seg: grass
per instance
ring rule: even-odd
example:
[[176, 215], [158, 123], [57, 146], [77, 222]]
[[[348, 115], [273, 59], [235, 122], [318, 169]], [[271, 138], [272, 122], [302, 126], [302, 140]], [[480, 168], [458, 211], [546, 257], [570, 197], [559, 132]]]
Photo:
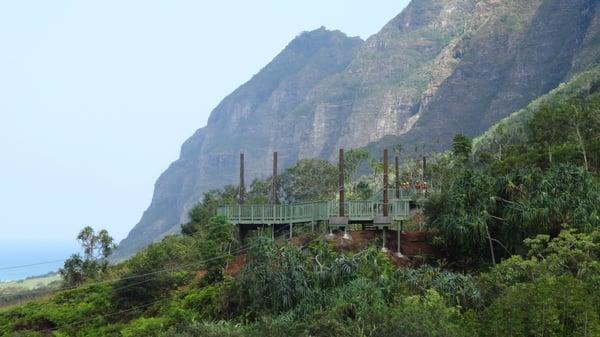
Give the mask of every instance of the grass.
[[52, 274], [50, 275], [46, 275], [38, 277], [29, 278], [24, 280], [4, 282], [0, 282], [0, 291], [10, 288], [19, 288], [29, 290], [31, 290], [42, 287], [47, 286], [54, 282], [62, 280], [59, 274]]
[[59, 289], [62, 280], [60, 275], [55, 273], [26, 279], [17, 281], [0, 282], [0, 308], [7, 308], [16, 305], [20, 305], [35, 299], [40, 299], [48, 296], [55, 290]]

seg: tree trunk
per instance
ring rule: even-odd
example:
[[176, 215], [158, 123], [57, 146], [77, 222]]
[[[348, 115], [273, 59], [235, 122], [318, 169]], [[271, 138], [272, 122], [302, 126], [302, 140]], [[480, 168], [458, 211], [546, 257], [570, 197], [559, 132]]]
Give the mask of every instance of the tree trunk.
[[494, 249], [493, 248], [493, 244], [491, 236], [489, 232], [489, 228], [486, 224], [486, 232], [488, 239], [492, 261], [494, 266], [496, 265]]
[[579, 125], [575, 124], [575, 128], [578, 139], [583, 156], [584, 162], [584, 166], [587, 172], [588, 168], [587, 153], [586, 154], [585, 144], [580, 132]]

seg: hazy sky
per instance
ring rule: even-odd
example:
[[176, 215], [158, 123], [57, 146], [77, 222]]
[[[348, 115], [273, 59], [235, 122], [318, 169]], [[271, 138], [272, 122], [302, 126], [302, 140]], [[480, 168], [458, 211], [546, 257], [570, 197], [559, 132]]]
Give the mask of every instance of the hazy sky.
[[83, 0], [0, 1], [0, 246], [5, 242], [30, 244], [37, 242], [72, 240], [83, 225], [108, 229], [116, 239], [121, 240], [138, 220], [150, 201], [155, 180], [178, 155], [181, 143], [198, 128], [204, 126], [211, 110], [225, 96], [257, 72], [300, 32], [322, 26], [365, 38], [376, 32], [405, 6], [408, 0], [389, 0], [217, 1]]

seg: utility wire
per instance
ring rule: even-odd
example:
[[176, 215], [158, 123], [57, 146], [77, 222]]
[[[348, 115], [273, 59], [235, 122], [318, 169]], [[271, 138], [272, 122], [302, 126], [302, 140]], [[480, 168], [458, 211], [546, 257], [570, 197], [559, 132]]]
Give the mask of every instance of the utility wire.
[[87, 320], [83, 320], [66, 324], [49, 329], [41, 330], [44, 331], [56, 331], [63, 328], [68, 327], [74, 327], [82, 325], [93, 321], [101, 317], [104, 318], [119, 315], [133, 311], [143, 308], [148, 307], [157, 303], [165, 301], [171, 298], [169, 297], [164, 297], [159, 299], [142, 305], [131, 307], [131, 308], [105, 314], [96, 316]]
[[[133, 275], [128, 276], [114, 279], [94, 282], [81, 285], [72, 286], [59, 289], [59, 291], [67, 291], [77, 289], [86, 289], [91, 288], [95, 286], [117, 282], [127, 280], [135, 279], [167, 272], [170, 272], [180, 270], [184, 268], [199, 265], [216, 260], [227, 256], [231, 254], [235, 254], [240, 253], [247, 249], [251, 248], [254, 245], [248, 244], [228, 254], [225, 254], [211, 258], [171, 267], [146, 273]], [[275, 234], [278, 234], [286, 228], [284, 227], [277, 231]], [[121, 288], [124, 288], [136, 285], [137, 283], [125, 286]], [[148, 279], [141, 283], [147, 282], [153, 279]], [[193, 249], [197, 244], [196, 244], [190, 249]], [[188, 257], [192, 254], [190, 253], [187, 257]]]
[[24, 268], [41, 265], [49, 264], [54, 263], [66, 261], [63, 259], [58, 259], [60, 260], [55, 260], [39, 262], [30, 264], [19, 265], [6, 267], [0, 267], [0, 271], [11, 270]]
[[[76, 322], [70, 323], [57, 327], [51, 329], [47, 329], [44, 331], [55, 331], [66, 327], [70, 327], [82, 325], [95, 320], [100, 317], [104, 318], [122, 314], [140, 309], [171, 299], [171, 297], [164, 297], [157, 300], [141, 305], [136, 306], [126, 309], [115, 312], [99, 315], [89, 319]], [[146, 282], [150, 280], [150, 279], [115, 289], [113, 290], [117, 290], [141, 284]], [[237, 251], [240, 252], [247, 248], [249, 248], [254, 245], [249, 244], [242, 249], [238, 249]], [[285, 230], [285, 227], [277, 231], [277, 234]], [[314, 239], [309, 240], [305, 245], [313, 241]], [[212, 260], [208, 259], [204, 261]]]

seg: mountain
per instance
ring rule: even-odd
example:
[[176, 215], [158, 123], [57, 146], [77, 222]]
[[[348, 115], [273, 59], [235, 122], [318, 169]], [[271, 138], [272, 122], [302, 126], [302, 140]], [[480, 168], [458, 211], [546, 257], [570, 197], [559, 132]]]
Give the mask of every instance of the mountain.
[[253, 78], [229, 95], [213, 110], [206, 126], [200, 129], [183, 144], [180, 157], [158, 179], [151, 205], [117, 251], [118, 257], [126, 257], [147, 244], [167, 234], [178, 232], [180, 224], [186, 221], [186, 212], [210, 189], [237, 182], [238, 153], [246, 152], [247, 178], [269, 175], [271, 151], [280, 151], [280, 167], [287, 167], [298, 159], [314, 157], [334, 159], [337, 148], [369, 147], [374, 150], [393, 144], [406, 146], [424, 145], [428, 151], [446, 149], [452, 136], [458, 132], [473, 136], [479, 135], [498, 121], [597, 63], [600, 53], [600, 18], [597, 0], [413, 0], [402, 12], [366, 41], [322, 28], [311, 32], [302, 33]]
[[[529, 139], [529, 135], [527, 131], [527, 125], [535, 114], [540, 111], [540, 107], [554, 105], [558, 102], [565, 101], [571, 97], [578, 97], [585, 98], [597, 93], [600, 89], [600, 66], [595, 66], [574, 76], [569, 81], [562, 83], [556, 88], [550, 91], [549, 93], [539, 97], [522, 109], [511, 114], [494, 125], [480, 136], [474, 139], [473, 148], [475, 155], [485, 152], [493, 153], [497, 153], [512, 144], [525, 144]], [[600, 110], [598, 114], [600, 117]]]
[[[205, 191], [238, 181], [237, 169], [239, 152], [244, 151], [247, 155], [246, 172], [253, 177], [269, 171], [270, 162], [265, 160], [276, 147], [276, 135], [270, 131], [277, 127], [274, 123], [298, 107], [318, 84], [326, 78], [342, 71], [346, 68], [363, 42], [360, 38], [349, 37], [338, 31], [331, 31], [321, 28], [314, 31], [302, 33], [292, 41], [273, 60], [251, 79], [225, 98], [211, 113], [207, 126], [196, 131], [182, 146], [180, 158], [169, 166], [156, 182], [154, 195], [150, 206], [144, 213], [141, 220], [121, 243], [116, 257], [128, 256], [148, 243], [169, 233], [177, 232], [189, 209], [201, 198]], [[295, 160], [282, 152], [283, 165], [288, 165]]]

